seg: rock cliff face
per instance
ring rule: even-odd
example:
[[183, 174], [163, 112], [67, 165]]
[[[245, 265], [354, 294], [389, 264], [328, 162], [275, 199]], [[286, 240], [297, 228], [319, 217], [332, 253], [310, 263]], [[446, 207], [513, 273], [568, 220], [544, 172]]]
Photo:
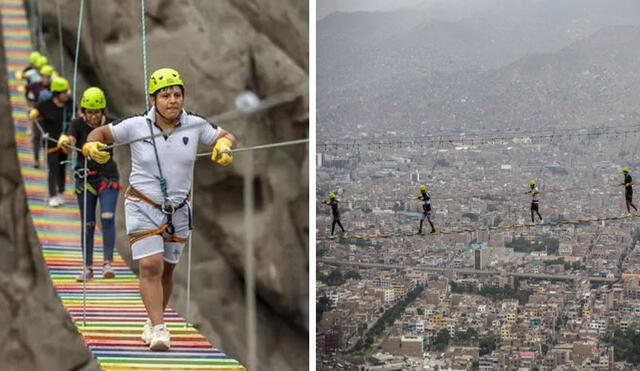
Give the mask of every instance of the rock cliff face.
[[[0, 261], [0, 366], [4, 370], [99, 370], [98, 366], [85, 346], [64, 308], [55, 293], [46, 268], [34, 227], [28, 213], [25, 190], [20, 173], [14, 137], [13, 123], [10, 114], [2, 114], [0, 118], [0, 156], [0, 216], [0, 253], [3, 257]], [[11, 112], [5, 72], [0, 77], [0, 112]], [[6, 71], [3, 42], [0, 37], [0, 70]]]
[[[254, 225], [244, 226], [243, 205], [243, 176], [251, 161], [248, 153], [238, 153], [232, 165], [224, 169], [203, 158], [196, 165], [194, 187], [194, 221], [191, 319], [213, 343], [241, 362], [246, 362], [244, 275], [245, 230], [252, 227], [255, 237], [259, 362], [263, 370], [299, 370], [308, 368], [308, 146], [299, 145], [253, 153], [255, 209]], [[207, 117], [232, 109], [235, 97], [244, 90], [253, 90], [261, 99], [286, 90], [303, 88], [303, 97], [247, 119], [219, 123], [238, 137], [242, 147], [308, 137], [308, 96], [305, 89], [308, 79], [308, 1], [270, 0], [256, 1], [146, 0], [148, 74], [156, 68], [170, 66], [180, 70], [186, 86], [186, 108]], [[144, 112], [144, 86], [141, 44], [140, 2], [117, 0], [85, 2], [79, 66], [78, 93], [90, 84], [100, 86], [106, 91], [110, 113], [115, 116]], [[80, 1], [62, 1], [62, 16], [65, 76], [71, 79]], [[47, 54], [56, 68], [61, 69], [55, 2], [40, 2]], [[186, 312], [187, 250], [176, 274], [177, 287], [171, 305], [182, 314]], [[121, 203], [118, 212], [118, 250], [130, 261]], [[129, 170], [128, 149], [115, 153], [125, 184]], [[16, 223], [28, 223], [24, 213], [16, 215]], [[25, 234], [36, 244], [32, 227]], [[14, 182], [20, 182], [19, 175], [14, 175]]]

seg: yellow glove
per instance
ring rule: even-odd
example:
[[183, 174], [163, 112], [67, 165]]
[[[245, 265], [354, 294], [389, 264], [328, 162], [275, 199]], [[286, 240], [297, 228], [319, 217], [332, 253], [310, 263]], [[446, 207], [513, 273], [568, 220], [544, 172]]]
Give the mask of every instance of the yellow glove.
[[96, 162], [100, 164], [104, 164], [110, 159], [110, 155], [108, 151], [103, 151], [100, 149], [106, 147], [106, 144], [96, 141], [92, 141], [84, 144], [82, 148], [82, 152], [84, 156], [89, 157]]
[[57, 144], [57, 147], [60, 148], [65, 148], [65, 145], [69, 145], [70, 143], [70, 137], [64, 134], [61, 134], [59, 137]]
[[29, 112], [29, 119], [34, 120], [40, 116], [40, 115], [39, 111], [35, 108], [32, 108]]
[[16, 71], [15, 74], [15, 78], [19, 80], [23, 79], [23, 72], [21, 71]]
[[231, 151], [232, 143], [230, 139], [224, 137], [216, 141], [215, 145], [212, 150], [211, 156], [211, 160], [214, 161], [220, 165], [224, 166], [228, 166], [232, 162], [233, 158]]

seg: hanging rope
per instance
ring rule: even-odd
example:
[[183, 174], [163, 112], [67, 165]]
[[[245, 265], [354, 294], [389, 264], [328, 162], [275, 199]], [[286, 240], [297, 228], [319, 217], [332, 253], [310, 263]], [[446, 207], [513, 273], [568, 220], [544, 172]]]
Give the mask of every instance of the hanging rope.
[[247, 304], [246, 317], [247, 325], [246, 329], [248, 356], [248, 360], [247, 365], [249, 370], [257, 370], [257, 345], [256, 336], [257, 330], [255, 282], [254, 237], [254, 196], [253, 181], [254, 173], [253, 168], [254, 164], [253, 157], [253, 152], [249, 152], [244, 176], [243, 185], [245, 236], [245, 241], [246, 245], [245, 252], [245, 295]]
[[59, 45], [60, 63], [60, 73], [62, 76], [66, 76], [64, 57], [63, 35], [62, 28], [62, 16], [61, 11], [60, 0], [56, 0], [56, 4], [58, 32]]
[[[75, 51], [74, 59], [73, 80], [72, 97], [73, 95], [72, 106], [72, 119], [75, 119], [76, 115], [76, 110], [77, 98], [76, 100], [77, 92], [77, 74], [79, 54], [81, 36], [82, 32], [83, 15], [84, 5], [84, 0], [80, 0], [80, 5], [77, 30], [77, 35]], [[67, 129], [66, 115], [64, 117], [64, 133]]]
[[84, 157], [83, 186], [83, 218], [82, 222], [83, 234], [82, 248], [83, 252], [82, 258], [83, 290], [83, 326], [86, 326], [86, 287], [87, 273], [88, 267], [86, 267], [86, 257], [87, 235], [88, 235], [86, 226], [87, 224], [86, 220], [87, 218], [87, 189], [88, 167], [88, 160], [87, 156]]
[[148, 90], [147, 81], [148, 72], [147, 71], [147, 55], [146, 48], [147, 50], [146, 33], [145, 10], [145, 0], [141, 0], [141, 21], [142, 43], [142, 50], [143, 72], [143, 82], [144, 90], [143, 94], [144, 94], [145, 111], [149, 111], [149, 103], [147, 95]]

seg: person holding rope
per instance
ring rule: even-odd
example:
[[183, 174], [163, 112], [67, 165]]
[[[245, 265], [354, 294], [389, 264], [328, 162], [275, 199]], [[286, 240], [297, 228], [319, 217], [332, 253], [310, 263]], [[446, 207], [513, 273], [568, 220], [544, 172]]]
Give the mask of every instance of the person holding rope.
[[173, 286], [173, 273], [191, 229], [191, 207], [189, 197], [192, 184], [192, 172], [199, 142], [212, 146], [211, 160], [225, 167], [232, 162], [232, 148], [237, 144], [234, 136], [201, 116], [184, 110], [184, 84], [178, 72], [170, 68], [162, 68], [152, 73], [149, 79], [148, 93], [152, 108], [146, 113], [125, 118], [92, 130], [82, 148], [83, 153], [99, 163], [106, 163], [111, 155], [103, 149], [110, 143], [130, 143], [131, 161], [130, 185], [125, 194], [125, 208], [126, 226], [134, 260], [139, 260], [140, 292], [149, 317], [143, 328], [142, 339], [153, 350], [168, 350], [170, 346], [170, 334], [164, 322], [163, 314], [169, 300]]
[[531, 220], [533, 224], [535, 222], [534, 215], [535, 212], [538, 216], [540, 221], [542, 221], [542, 218], [539, 212], [539, 203], [538, 194], [540, 193], [536, 185], [536, 184], [535, 180], [531, 180], [530, 183], [530, 190], [524, 193], [527, 194], [531, 194], [532, 196], [532, 200], [530, 208], [531, 216]]
[[418, 234], [422, 234], [422, 229], [425, 217], [429, 223], [431, 227], [431, 234], [435, 234], [436, 232], [434, 225], [431, 219], [431, 198], [429, 193], [427, 193], [425, 185], [421, 185], [420, 188], [421, 195], [415, 198], [419, 200], [423, 201], [423, 212], [420, 221], [419, 229]]
[[[69, 83], [65, 78], [57, 77], [52, 80], [51, 85], [51, 89], [53, 96], [47, 100], [39, 103], [29, 111], [30, 125], [34, 126], [36, 121], [38, 121], [46, 138], [47, 137], [57, 141], [63, 130], [64, 123], [71, 119], [73, 108], [72, 99], [70, 96], [70, 90]], [[47, 156], [48, 172], [49, 206], [53, 207], [57, 207], [64, 203], [63, 196], [65, 188], [65, 168], [66, 154], [56, 147], [54, 147], [48, 150]]]
[[345, 231], [340, 221], [340, 213], [338, 209], [338, 202], [335, 198], [335, 194], [330, 192], [329, 196], [329, 201], [325, 200], [321, 202], [323, 203], [330, 206], [332, 211], [333, 220], [332, 222], [331, 235], [335, 234], [334, 233], [335, 228], [336, 224], [341, 228], [343, 234]]
[[619, 186], [625, 186], [625, 201], [627, 210], [629, 214], [631, 214], [630, 207], [631, 207], [637, 212], [638, 210], [633, 203], [633, 189], [632, 187], [633, 183], [632, 178], [629, 174], [629, 168], [625, 167], [623, 170], [624, 182], [619, 183]]
[[[80, 236], [85, 243], [83, 272], [76, 279], [80, 282], [94, 278], [93, 265], [94, 237], [96, 222], [96, 208], [99, 200], [100, 206], [101, 229], [103, 236], [103, 262], [102, 277], [108, 279], [116, 277], [112, 267], [115, 238], [115, 223], [114, 216], [119, 192], [122, 188], [118, 182], [119, 178], [116, 162], [111, 158], [103, 165], [88, 158], [87, 169], [84, 169], [84, 155], [79, 153], [74, 171], [76, 182], [75, 192], [77, 197], [81, 216], [86, 223]], [[106, 123], [106, 98], [104, 93], [100, 88], [90, 87], [84, 91], [80, 104], [81, 110], [81, 115], [70, 123], [68, 133], [60, 135], [58, 142], [58, 148], [67, 154], [69, 145], [81, 147], [86, 143], [87, 136], [93, 129]], [[112, 156], [112, 149], [106, 151]], [[84, 177], [87, 177], [85, 187]]]

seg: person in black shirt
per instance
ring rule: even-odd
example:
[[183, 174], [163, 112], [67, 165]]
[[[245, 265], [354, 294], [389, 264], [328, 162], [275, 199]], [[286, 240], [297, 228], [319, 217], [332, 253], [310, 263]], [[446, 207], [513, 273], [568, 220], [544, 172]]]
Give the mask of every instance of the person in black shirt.
[[436, 232], [434, 225], [431, 219], [431, 198], [429, 193], [427, 193], [425, 184], [420, 186], [421, 195], [415, 198], [419, 200], [423, 201], [423, 210], [422, 217], [420, 220], [420, 224], [418, 234], [421, 234], [424, 220], [426, 218], [429, 223], [431, 227], [431, 234], [435, 234]]
[[[94, 238], [96, 219], [96, 207], [99, 200], [100, 203], [104, 261], [102, 273], [104, 278], [111, 278], [115, 277], [112, 265], [115, 240], [115, 221], [114, 216], [120, 187], [117, 166], [113, 159], [112, 149], [109, 149], [110, 157], [106, 163], [100, 164], [89, 158], [87, 162], [88, 170], [84, 168], [85, 156], [79, 152], [75, 169], [76, 191], [81, 217], [86, 216], [86, 225], [81, 237], [85, 239], [85, 268], [77, 280], [81, 281], [93, 278], [93, 260]], [[61, 134], [58, 140], [58, 148], [68, 151], [67, 145], [83, 147], [90, 132], [97, 127], [105, 124], [107, 120], [104, 111], [106, 107], [106, 98], [103, 91], [96, 87], [90, 87], [84, 91], [81, 102], [81, 117], [77, 118], [70, 123], [68, 134]], [[87, 182], [85, 189], [84, 182], [85, 175]], [[86, 197], [86, 210], [85, 207], [85, 195]]]
[[335, 194], [331, 193], [329, 195], [329, 201], [323, 201], [321, 202], [325, 204], [331, 206], [333, 218], [332, 225], [331, 235], [335, 234], [334, 233], [336, 223], [341, 229], [344, 234], [345, 230], [342, 225], [340, 221], [340, 213], [338, 209], [338, 202], [335, 198]]
[[633, 183], [632, 178], [629, 174], [629, 169], [625, 167], [623, 170], [624, 181], [618, 185], [625, 187], [625, 197], [626, 205], [628, 213], [630, 213], [630, 206], [637, 212], [638, 211], [636, 207], [633, 203], [633, 191], [632, 187]]
[[[33, 125], [36, 120], [42, 125], [43, 130], [48, 136], [56, 141], [62, 132], [64, 123], [71, 119], [73, 109], [68, 80], [59, 77], [52, 80], [51, 84], [52, 98], [39, 103], [30, 111], [29, 116]], [[63, 202], [63, 195], [65, 187], [65, 168], [66, 154], [61, 151], [56, 147], [49, 149], [47, 155], [49, 196], [50, 194], [49, 206], [55, 207], [60, 206]]]

